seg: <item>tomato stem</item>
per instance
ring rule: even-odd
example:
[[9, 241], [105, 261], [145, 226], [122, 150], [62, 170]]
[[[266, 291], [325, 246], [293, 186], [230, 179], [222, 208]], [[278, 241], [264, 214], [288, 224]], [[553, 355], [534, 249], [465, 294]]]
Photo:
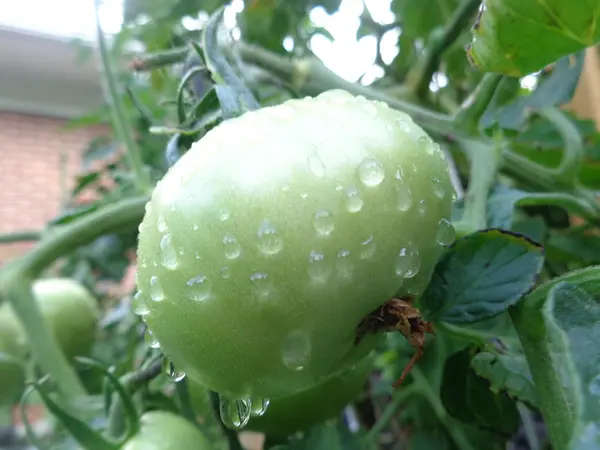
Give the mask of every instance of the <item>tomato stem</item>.
[[503, 76], [496, 73], [487, 73], [483, 78], [479, 84], [466, 100], [456, 115], [455, 118], [456, 123], [473, 135], [479, 135], [479, 123], [490, 103]]

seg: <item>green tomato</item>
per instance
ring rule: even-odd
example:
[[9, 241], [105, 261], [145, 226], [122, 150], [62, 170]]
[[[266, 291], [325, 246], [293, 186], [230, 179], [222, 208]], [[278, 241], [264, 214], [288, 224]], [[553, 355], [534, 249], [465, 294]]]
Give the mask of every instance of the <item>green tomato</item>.
[[277, 398], [307, 389], [356, 364], [375, 347], [380, 335], [368, 335], [355, 344], [356, 327], [363, 318], [396, 294], [421, 294], [444, 247], [452, 238], [450, 219], [453, 193], [447, 163], [438, 145], [407, 115], [382, 104], [338, 90], [242, 114], [219, 125], [194, 144], [161, 180], [154, 191], [140, 229], [138, 251], [138, 292], [133, 309], [143, 317], [151, 332], [178, 370], [228, 398]]
[[25, 370], [24, 366], [27, 349], [26, 342], [17, 323], [14, 318], [6, 314], [0, 307], [0, 406], [10, 405], [17, 401], [24, 388], [25, 378]]
[[[88, 354], [96, 338], [97, 325], [100, 317], [100, 311], [96, 301], [89, 291], [81, 284], [71, 278], [49, 278], [36, 280], [31, 287], [41, 313], [45, 321], [57, 340], [59, 345], [66, 356], [70, 359], [74, 357]], [[19, 330], [21, 339], [26, 339], [26, 332], [9, 304], [3, 304], [1, 308], [3, 313], [15, 323]]]
[[140, 429], [138, 433], [128, 440], [122, 448], [122, 450], [208, 450], [213, 448], [208, 440], [195, 426], [185, 419], [173, 413], [165, 411], [151, 411], [145, 413], [140, 420]]

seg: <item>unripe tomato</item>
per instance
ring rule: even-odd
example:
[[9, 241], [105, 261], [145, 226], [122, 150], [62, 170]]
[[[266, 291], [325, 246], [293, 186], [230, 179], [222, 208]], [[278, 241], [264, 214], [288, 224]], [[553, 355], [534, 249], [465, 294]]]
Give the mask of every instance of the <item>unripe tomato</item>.
[[405, 114], [378, 103], [339, 90], [250, 112], [220, 124], [195, 143], [161, 180], [155, 190], [140, 228], [138, 251], [138, 295], [134, 306], [177, 369], [227, 398], [277, 398], [307, 389], [356, 363], [373, 349], [379, 336], [369, 334], [355, 343], [356, 327], [365, 316], [397, 293], [419, 295], [432, 275], [433, 268], [451, 235], [452, 190], [447, 164], [438, 145]]
[[[31, 287], [41, 313], [45, 321], [56, 338], [61, 348], [67, 357], [71, 358], [88, 354], [95, 340], [100, 313], [96, 300], [86, 288], [75, 280], [67, 278], [49, 278], [36, 280]], [[7, 317], [11, 317], [14, 324], [18, 327], [21, 338], [26, 340], [26, 333], [8, 302], [0, 308]]]
[[121, 450], [208, 450], [213, 448], [207, 438], [192, 424], [182, 417], [170, 412], [164, 411], [151, 411], [146, 413], [140, 418], [141, 426], [139, 432], [127, 441]]
[[23, 337], [22, 333], [14, 319], [0, 310], [0, 406], [4, 406], [9, 405], [17, 401], [24, 388], [25, 378], [24, 362], [27, 351], [26, 342]]

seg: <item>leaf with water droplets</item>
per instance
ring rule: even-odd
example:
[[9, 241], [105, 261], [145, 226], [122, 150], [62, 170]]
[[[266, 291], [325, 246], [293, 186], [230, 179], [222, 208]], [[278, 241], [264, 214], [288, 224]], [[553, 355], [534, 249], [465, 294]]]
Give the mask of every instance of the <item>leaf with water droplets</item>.
[[543, 266], [544, 254], [542, 246], [521, 235], [503, 230], [492, 229], [474, 233], [455, 242], [446, 252], [436, 266], [434, 273], [422, 299], [422, 310], [428, 319], [455, 323], [474, 323], [493, 317], [515, 304], [532, 289]]

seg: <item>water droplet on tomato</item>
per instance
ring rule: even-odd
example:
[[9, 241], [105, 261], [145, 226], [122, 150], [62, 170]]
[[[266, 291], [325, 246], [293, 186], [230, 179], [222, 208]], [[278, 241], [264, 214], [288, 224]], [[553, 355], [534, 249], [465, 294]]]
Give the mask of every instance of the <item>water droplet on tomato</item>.
[[354, 263], [351, 257], [351, 251], [343, 249], [338, 252], [336, 256], [337, 256], [335, 264], [336, 269], [338, 274], [343, 277], [350, 277], [354, 270]]
[[335, 190], [339, 192], [340, 191], [343, 189], [343, 185], [341, 183], [337, 183], [335, 187]]
[[223, 241], [225, 257], [229, 259], [235, 259], [239, 257], [241, 253], [241, 246], [235, 237], [230, 234], [226, 234]]
[[426, 203], [424, 199], [420, 200], [417, 206], [417, 211], [422, 215], [424, 215], [427, 211], [427, 207]]
[[228, 399], [223, 396], [219, 396], [219, 406], [220, 416], [223, 424], [229, 428], [236, 429], [240, 429], [247, 425], [251, 415], [251, 404], [250, 399], [238, 399], [234, 400]]
[[168, 229], [166, 220], [164, 216], [159, 216], [157, 220], [157, 228], [159, 232], [166, 232], [167, 230]]
[[219, 213], [219, 216], [221, 221], [225, 221], [229, 219], [230, 214], [228, 210], [223, 208], [222, 208]]
[[397, 208], [400, 212], [404, 212], [408, 211], [411, 207], [413, 202], [412, 194], [408, 186], [402, 183], [398, 183], [396, 186], [396, 204]]
[[198, 275], [190, 279], [186, 283], [188, 287], [187, 291], [187, 295], [191, 300], [196, 301], [201, 301], [206, 299], [210, 294], [212, 287], [212, 283], [206, 276], [202, 275]]
[[327, 210], [320, 210], [315, 213], [313, 221], [314, 228], [319, 234], [324, 235], [328, 235], [332, 233], [335, 228], [335, 226], [332, 213]]
[[364, 203], [359, 191], [354, 187], [347, 190], [344, 197], [344, 201], [346, 209], [350, 212], [353, 213], [359, 212], [362, 208]]
[[161, 255], [161, 263], [164, 268], [171, 270], [175, 270], [178, 266], [178, 261], [171, 234], [165, 234], [162, 238], [160, 242]]
[[403, 119], [399, 119], [397, 122], [397, 125], [400, 130], [405, 133], [409, 133], [410, 131], [410, 127], [407, 121]]
[[411, 278], [415, 276], [419, 271], [421, 262], [419, 253], [416, 249], [411, 246], [401, 249], [396, 259], [395, 266], [395, 271], [398, 276], [405, 278]]
[[305, 198], [306, 200], [309, 196], [308, 192], [304, 192], [300, 193], [300, 198], [305, 200]]
[[432, 180], [434, 193], [437, 198], [442, 199], [445, 197], [445, 192], [442, 185], [440, 180], [439, 179], [434, 177]]
[[150, 311], [147, 305], [142, 291], [140, 290], [132, 297], [132, 310], [136, 315], [143, 316], [147, 315]]
[[366, 158], [359, 165], [357, 170], [358, 176], [362, 183], [366, 186], [373, 187], [379, 185], [383, 181], [385, 177], [385, 173], [382, 165], [377, 159], [373, 158]]
[[308, 162], [309, 169], [314, 176], [321, 178], [325, 175], [326, 168], [316, 149], [311, 151], [307, 159], [307, 164]]
[[163, 371], [169, 378], [175, 382], [178, 382], [184, 379], [186, 375], [185, 372], [180, 372], [176, 370], [175, 366], [172, 362], [165, 358], [162, 364]]
[[450, 245], [455, 239], [456, 233], [454, 228], [451, 222], [446, 219], [441, 219], [439, 222], [437, 231], [436, 236], [436, 240], [439, 245], [446, 246]]
[[251, 416], [257, 417], [265, 414], [270, 403], [270, 400], [265, 398], [251, 398]]
[[160, 348], [160, 344], [159, 342], [154, 336], [152, 332], [149, 328], [146, 328], [144, 335], [144, 339], [146, 343], [148, 343], [149, 347], [154, 348]]
[[152, 276], [150, 279], [150, 285], [149, 292], [151, 300], [158, 302], [163, 301], [165, 297], [163, 289], [161, 283], [157, 276]]
[[225, 266], [223, 266], [220, 270], [220, 274], [223, 279], [226, 279], [230, 277], [230, 271], [229, 267]]
[[291, 106], [283, 104], [281, 104], [274, 107], [273, 106], [272, 111], [273, 115], [279, 118], [284, 119], [290, 119], [294, 117], [295, 113], [294, 109]]
[[252, 287], [255, 294], [259, 299], [264, 299], [269, 296], [272, 286], [271, 281], [266, 273], [260, 272], [254, 272], [250, 277], [251, 282], [252, 281], [253, 285]]
[[272, 255], [280, 252], [283, 248], [283, 239], [274, 226], [269, 220], [266, 219], [261, 222], [257, 233], [258, 237], [258, 247], [261, 252], [266, 255]]
[[324, 254], [313, 250], [310, 252], [308, 266], [307, 270], [308, 274], [313, 281], [320, 282], [326, 282], [329, 278], [332, 271], [332, 267], [326, 259]]
[[283, 190], [281, 191], [287, 192], [291, 189], [290, 185], [288, 183], [284, 183], [281, 188]]
[[374, 241], [374, 237], [372, 234], [371, 236], [361, 243], [360, 250], [359, 249], [361, 259], [368, 259], [372, 257], [375, 253], [376, 251], [376, 244]]
[[197, 231], [199, 229], [199, 225], [195, 224], [194, 224], [192, 228], [193, 228], [194, 231]]
[[301, 330], [296, 330], [289, 334], [285, 339], [282, 350], [282, 360], [285, 366], [295, 371], [301, 371], [308, 365], [311, 354], [311, 344], [309, 334]]

